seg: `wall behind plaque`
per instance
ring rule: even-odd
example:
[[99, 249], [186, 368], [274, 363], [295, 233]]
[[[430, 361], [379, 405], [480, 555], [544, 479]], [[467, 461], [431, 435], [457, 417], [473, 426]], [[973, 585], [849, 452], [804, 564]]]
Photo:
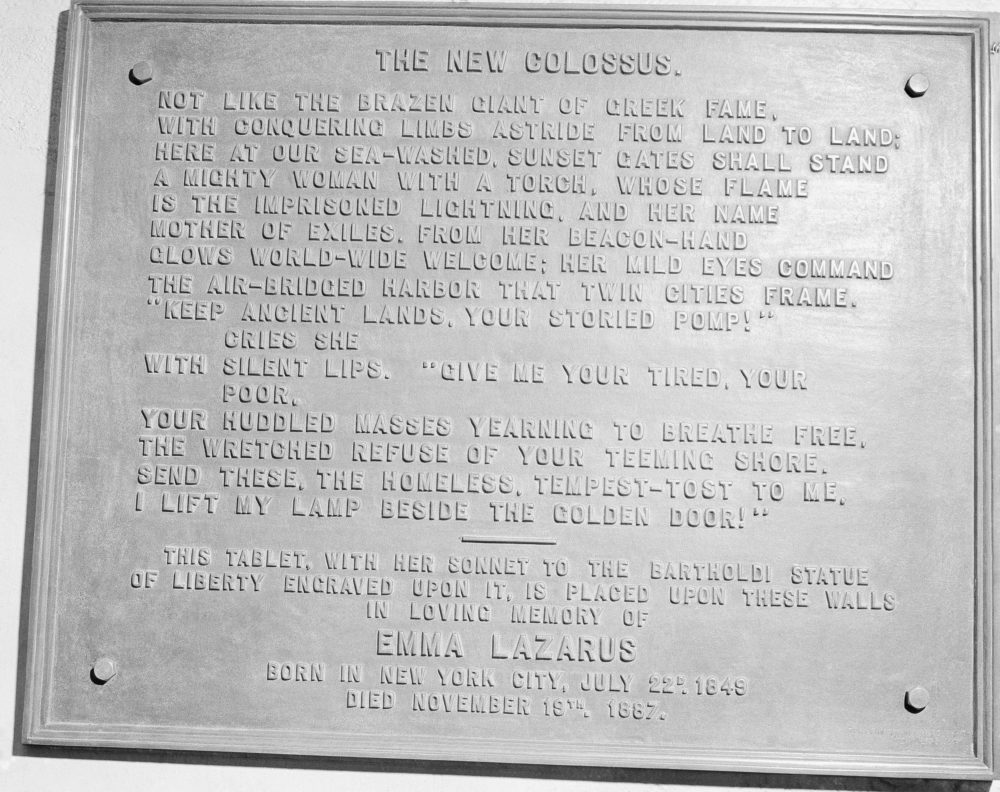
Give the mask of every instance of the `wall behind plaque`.
[[[566, 771], [553, 780], [547, 773], [513, 770], [490, 776], [407, 771], [403, 765], [392, 765], [389, 772], [351, 762], [341, 767], [317, 762], [285, 767], [281, 761], [232, 764], [157, 761], [155, 757], [129, 754], [110, 760], [100, 755], [77, 758], [22, 748], [14, 710], [20, 674], [19, 651], [25, 608], [23, 579], [29, 476], [29, 458], [36, 379], [36, 339], [40, 280], [48, 258], [46, 212], [50, 210], [56, 140], [53, 136], [53, 78], [59, 59], [57, 36], [69, 0], [5, 0], [0, 6], [0, 380], [0, 510], [3, 540], [0, 544], [0, 791], [33, 792], [40, 790], [119, 792], [139, 788], [147, 792], [295, 789], [299, 792], [364, 789], [373, 792], [405, 788], [413, 792], [549, 792], [616, 792], [657, 788], [673, 792], [756, 787], [762, 779], [724, 775], [638, 773], [623, 783], [608, 784], [622, 775], [615, 771]], [[780, 777], [769, 780], [775, 789], [783, 786], [840, 789], [911, 789], [917, 786], [910, 781], [882, 783], [863, 779], [788, 779], [784, 785]], [[960, 5], [952, 0], [881, 0], [880, 9], [929, 11]], [[800, 0], [794, 8], [860, 9], [870, 4], [853, 0]], [[971, 11], [1000, 11], [1000, 0], [964, 0], [960, 6]], [[794, 5], [763, 0], [728, 0], [723, 6], [768, 7]], [[706, 0], [685, 0], [685, 7], [714, 5]], [[933, 784], [930, 789], [943, 790], [951, 784]], [[987, 785], [976, 785], [976, 792], [985, 792]]]

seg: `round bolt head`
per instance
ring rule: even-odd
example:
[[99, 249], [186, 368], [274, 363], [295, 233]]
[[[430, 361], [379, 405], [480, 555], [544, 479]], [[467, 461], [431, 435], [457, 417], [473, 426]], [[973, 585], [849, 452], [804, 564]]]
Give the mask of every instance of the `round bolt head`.
[[905, 87], [905, 91], [910, 97], [915, 98], [923, 96], [929, 88], [929, 80], [923, 73], [914, 73], [908, 80]]
[[102, 657], [95, 662], [92, 670], [91, 675], [95, 683], [103, 685], [112, 679], [117, 673], [117, 668], [115, 662], [111, 659], [106, 657]]
[[153, 70], [152, 65], [147, 61], [142, 61], [135, 64], [131, 69], [129, 73], [129, 78], [132, 83], [136, 85], [142, 85], [153, 79]]
[[930, 693], [924, 688], [919, 686], [911, 689], [906, 692], [905, 701], [906, 708], [911, 712], [918, 713], [924, 710], [930, 704]]

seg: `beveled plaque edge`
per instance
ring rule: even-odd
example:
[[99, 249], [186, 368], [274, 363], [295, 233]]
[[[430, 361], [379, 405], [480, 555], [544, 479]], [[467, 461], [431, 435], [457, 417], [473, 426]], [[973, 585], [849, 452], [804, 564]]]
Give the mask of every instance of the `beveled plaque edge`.
[[982, 476], [975, 484], [982, 497], [982, 518], [976, 521], [981, 538], [978, 550], [982, 575], [978, 584], [982, 613], [978, 615], [982, 638], [977, 649], [982, 655], [983, 694], [980, 700], [984, 710], [983, 757], [997, 778], [997, 759], [1000, 755], [1000, 730], [996, 725], [1000, 717], [1000, 685], [997, 680], [1000, 651], [1000, 540], [995, 536], [1000, 522], [1000, 429], [993, 407], [1000, 403], [1000, 307], [997, 302], [1000, 291], [1000, 224], [995, 217], [1000, 205], [1000, 51], [1000, 15], [999, 11], [985, 16], [979, 47], [981, 78], [978, 82], [983, 110], [979, 114], [980, 140], [987, 142], [977, 147], [984, 159], [980, 168], [979, 205], [980, 238], [984, 248], [976, 260], [986, 271], [978, 274], [982, 287], [977, 305], [981, 319], [977, 326], [982, 348], [979, 370], [984, 376], [977, 384], [980, 403], [978, 440], [986, 446], [976, 454], [984, 465]]
[[[1000, 426], [993, 424], [993, 405], [1000, 395], [995, 349], [1000, 349], [1000, 308], [993, 296], [1000, 293], [1000, 223], [992, 222], [994, 207], [1000, 206], [1000, 140], [993, 133], [1000, 121], [1000, 13], [933, 12], [638, 6], [380, 2], [368, 4], [333, 0], [294, 0], [286, 3], [263, 0], [176, 0], [166, 4], [112, 0], [71, 0], [60, 121], [41, 408], [32, 550], [32, 577], [21, 738], [27, 744], [89, 747], [487, 762], [935, 778], [991, 779], [1000, 750], [1000, 685], [995, 684], [1000, 643], [1000, 542], [994, 540], [995, 526], [1000, 525]], [[974, 203], [974, 308], [976, 375], [975, 587], [974, 758], [944, 758], [932, 755], [668, 748], [607, 744], [581, 747], [578, 743], [465, 740], [414, 735], [399, 738], [391, 751], [376, 749], [370, 737], [338, 737], [334, 743], [327, 732], [58, 723], [50, 720], [47, 706], [51, 676], [48, 648], [56, 628], [52, 584], [58, 583], [58, 547], [63, 524], [55, 507], [61, 502], [65, 413], [73, 341], [68, 331], [72, 309], [73, 252], [75, 243], [80, 136], [84, 112], [90, 26], [99, 21], [416, 24], [598, 27], [614, 21], [618, 26], [788, 30], [826, 32], [917, 33], [971, 36], [972, 44]]]
[[45, 708], [49, 668], [43, 666], [51, 633], [54, 629], [52, 585], [59, 579], [55, 555], [62, 525], [57, 516], [52, 516], [61, 484], [59, 447], [64, 414], [62, 407], [67, 391], [65, 372], [70, 356], [68, 326], [71, 292], [68, 281], [72, 274], [71, 258], [77, 206], [73, 192], [77, 183], [79, 133], [83, 114], [82, 102], [86, 72], [85, 63], [89, 25], [83, 5], [74, 0], [69, 10], [61, 102], [53, 216], [51, 257], [42, 281], [48, 288], [46, 307], [42, 396], [37, 419], [40, 427], [38, 447], [37, 477], [34, 484], [35, 518], [31, 548], [32, 571], [27, 649], [25, 661], [22, 738], [25, 743], [35, 742], [31, 736], [36, 730], [44, 730], [47, 719]]

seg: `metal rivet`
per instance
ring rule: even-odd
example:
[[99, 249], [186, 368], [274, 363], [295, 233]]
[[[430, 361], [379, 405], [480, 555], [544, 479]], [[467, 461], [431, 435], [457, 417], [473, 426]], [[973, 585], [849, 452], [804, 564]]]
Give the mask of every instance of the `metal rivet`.
[[925, 688], [918, 686], [906, 691], [905, 702], [906, 709], [914, 713], [918, 713], [924, 710], [930, 704], [930, 694]]
[[914, 73], [908, 80], [905, 87], [906, 93], [911, 97], [915, 98], [923, 96], [929, 88], [929, 80], [923, 73]]
[[135, 64], [131, 69], [129, 73], [129, 78], [131, 82], [137, 85], [142, 85], [153, 79], [153, 69], [152, 64], [147, 61], [142, 61]]
[[111, 659], [103, 656], [94, 663], [91, 673], [92, 680], [97, 684], [103, 685], [112, 679], [117, 673], [117, 668], [115, 662]]

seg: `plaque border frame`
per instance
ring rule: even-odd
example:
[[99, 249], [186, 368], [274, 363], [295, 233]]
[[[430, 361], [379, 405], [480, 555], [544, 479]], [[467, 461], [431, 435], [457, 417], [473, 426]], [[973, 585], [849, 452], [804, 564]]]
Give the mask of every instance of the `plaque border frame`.
[[[993, 352], [1000, 349], [1000, 261], [1000, 222], [990, 221], [1000, 203], [1000, 90], [1000, 13], [948, 11], [933, 12], [705, 7], [510, 3], [372, 2], [325, 0], [226, 0], [153, 2], [120, 0], [71, 0], [61, 108], [41, 404], [34, 418], [40, 426], [35, 502], [27, 653], [23, 673], [22, 742], [35, 745], [391, 759], [719, 771], [882, 776], [913, 778], [993, 779], [1000, 748], [1000, 684], [996, 683], [1000, 650], [1000, 541], [994, 541], [995, 526], [1000, 525], [1000, 423], [994, 426], [993, 404], [1000, 398], [1000, 364]], [[47, 709], [52, 657], [47, 653], [55, 630], [53, 586], [58, 585], [58, 550], [62, 525], [57, 509], [64, 484], [62, 458], [72, 341], [68, 329], [73, 307], [72, 286], [81, 141], [91, 25], [96, 22], [156, 22], [345, 24], [597, 28], [612, 23], [620, 27], [959, 35], [971, 38], [973, 141], [973, 310], [975, 358], [975, 464], [974, 725], [973, 758], [963, 759], [916, 754], [882, 754], [704, 748], [668, 748], [609, 743], [586, 747], [573, 742], [509, 740], [406, 735], [389, 750], [379, 750], [370, 737], [339, 737], [332, 751], [328, 732], [51, 722]]]

